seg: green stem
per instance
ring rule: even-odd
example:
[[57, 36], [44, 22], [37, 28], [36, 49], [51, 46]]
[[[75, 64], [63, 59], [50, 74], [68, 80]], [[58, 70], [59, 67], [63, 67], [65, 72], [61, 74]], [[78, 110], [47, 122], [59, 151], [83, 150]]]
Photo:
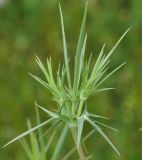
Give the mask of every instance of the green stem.
[[81, 145], [80, 144], [78, 148], [77, 145], [77, 139], [76, 126], [74, 127], [70, 127], [73, 138], [77, 149], [80, 160], [86, 160], [84, 152]]
[[72, 102], [72, 115], [75, 115], [75, 102]]
[[81, 115], [83, 107], [84, 101], [85, 100], [81, 100], [79, 106], [79, 108], [77, 114], [78, 117]]

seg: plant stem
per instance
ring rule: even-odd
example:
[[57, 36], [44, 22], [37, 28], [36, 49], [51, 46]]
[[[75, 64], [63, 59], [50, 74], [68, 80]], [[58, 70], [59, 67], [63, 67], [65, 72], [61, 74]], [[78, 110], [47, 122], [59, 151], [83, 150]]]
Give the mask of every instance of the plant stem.
[[72, 113], [74, 116], [75, 112], [75, 102], [72, 102]]
[[83, 107], [84, 101], [85, 100], [81, 100], [79, 106], [79, 108], [77, 114], [78, 117], [81, 115]]
[[81, 145], [80, 144], [78, 148], [77, 145], [77, 139], [76, 126], [74, 127], [70, 127], [71, 131], [75, 144], [77, 148], [78, 153], [80, 160], [85, 160], [86, 159], [85, 156], [84, 152]]

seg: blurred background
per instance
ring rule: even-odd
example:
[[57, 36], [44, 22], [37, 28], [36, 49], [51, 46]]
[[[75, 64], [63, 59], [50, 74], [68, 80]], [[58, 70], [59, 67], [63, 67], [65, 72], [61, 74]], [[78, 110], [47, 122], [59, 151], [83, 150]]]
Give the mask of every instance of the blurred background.
[[[97, 132], [91, 139], [87, 141], [87, 145], [89, 152], [93, 154], [95, 158], [99, 160], [103, 159], [108, 160], [120, 159], [121, 160], [142, 160], [142, 134], [139, 130], [142, 126], [142, 39], [142, 0], [120, 0], [116, 1], [112, 0], [88, 0], [89, 4], [88, 8], [87, 25], [88, 38], [86, 54], [88, 58], [92, 50], [94, 63], [103, 44], [106, 43], [106, 51], [108, 52], [122, 34], [127, 28], [131, 27], [130, 31], [116, 50], [113, 56], [110, 69], [114, 69], [115, 67], [123, 62], [127, 61], [126, 65], [104, 84], [105, 87], [113, 87], [118, 89], [110, 92], [101, 93], [89, 99], [89, 108], [91, 112], [112, 118], [106, 123], [118, 129], [121, 133], [114, 133], [105, 128], [105, 132], [112, 141], [117, 147], [122, 156], [118, 157], [106, 142], [102, 138]], [[53, 60], [53, 67], [55, 71], [59, 62], [63, 60], [63, 54], [60, 21], [58, 5], [60, 1], [56, 0], [0, 0], [0, 145], [2, 146], [8, 141], [26, 129], [26, 119], [30, 118], [35, 125], [35, 113], [34, 102], [36, 99], [39, 103], [52, 108], [55, 104], [49, 99], [50, 95], [43, 87], [32, 79], [28, 74], [28, 72], [37, 74], [42, 76], [41, 72], [34, 60], [36, 53], [45, 63], [47, 57], [51, 56]], [[72, 1], [60, 0], [63, 10], [68, 47], [70, 55], [73, 59], [75, 53], [78, 36], [84, 10], [85, 0]], [[21, 148], [18, 142], [0, 150], [0, 159], [5, 160], [27, 160], [24, 152]], [[45, 114], [41, 113], [43, 119], [47, 118]]]

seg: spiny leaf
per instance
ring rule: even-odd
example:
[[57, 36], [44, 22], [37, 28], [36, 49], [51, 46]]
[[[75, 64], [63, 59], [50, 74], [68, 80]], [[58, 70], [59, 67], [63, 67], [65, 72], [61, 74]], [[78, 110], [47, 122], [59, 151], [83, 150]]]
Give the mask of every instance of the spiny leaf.
[[49, 111], [49, 110], [44, 108], [36, 103], [35, 104], [35, 105], [45, 112], [52, 117], [57, 118], [58, 118], [58, 115], [56, 113]]
[[60, 15], [61, 21], [62, 35], [63, 41], [64, 55], [65, 66], [67, 77], [69, 87], [71, 90], [71, 85], [70, 72], [69, 65], [68, 60], [69, 62], [67, 47], [66, 39], [65, 34], [64, 27], [64, 23], [63, 19], [62, 10], [60, 4], [59, 5]]
[[109, 60], [109, 59], [116, 48], [121, 41], [130, 29], [131, 28], [127, 29], [117, 42], [111, 50], [107, 55], [106, 57], [104, 54], [103, 59], [102, 57], [99, 65], [99, 69], [101, 69]]
[[66, 124], [62, 132], [57, 144], [52, 157], [51, 160], [57, 160], [61, 150], [62, 146], [64, 142], [65, 138], [66, 135], [68, 130], [68, 126]]
[[80, 79], [83, 65], [84, 61], [84, 57], [86, 45], [87, 36], [86, 34], [84, 41], [84, 42], [81, 53], [80, 62], [78, 65], [79, 65], [78, 68], [79, 66], [78, 71], [78, 79], [77, 82], [78, 80], [77, 85], [77, 89], [79, 87]]
[[96, 87], [96, 85], [100, 82], [98, 81], [102, 81], [101, 80], [108, 69], [110, 67], [105, 68], [101, 73], [100, 71], [94, 80], [94, 83], [92, 80], [92, 89], [93, 87], [95, 91]]
[[129, 31], [131, 28], [128, 28], [119, 39], [117, 42], [108, 54], [106, 58], [107, 59], [108, 59], [117, 47], [121, 41]]
[[119, 156], [120, 154], [116, 148], [109, 139], [104, 133], [99, 126], [98, 126], [91, 120], [87, 117], [86, 118], [86, 119], [89, 123], [90, 124], [98, 131], [101, 135], [110, 145], [116, 152]]
[[54, 80], [52, 68], [51, 61], [51, 56], [50, 59], [47, 59], [47, 66], [50, 79], [50, 85], [52, 85], [56, 91], [57, 89], [57, 88]]
[[50, 78], [48, 73], [43, 64], [39, 58], [40, 57], [36, 56], [36, 61], [40, 68], [44, 74], [48, 82], [50, 81]]
[[116, 132], [120, 132], [118, 130], [114, 128], [102, 123], [95, 120], [94, 122], [99, 124], [114, 131]]
[[81, 81], [80, 90], [84, 89], [86, 87], [84, 87], [88, 81], [88, 79], [90, 72], [90, 66], [92, 55], [92, 54], [91, 52], [88, 62], [84, 62], [83, 65], [83, 67], [81, 77]]
[[51, 118], [42, 123], [36, 126], [21, 134], [9, 142], [5, 145], [4, 144], [3, 148], [16, 141], [27, 135], [32, 132], [48, 124], [54, 119], [56, 118]]
[[[39, 145], [37, 139], [37, 138], [34, 132], [30, 132], [29, 134], [31, 146], [32, 153], [32, 157], [36, 160], [38, 160], [40, 156]], [[32, 127], [31, 124], [31, 123], [28, 119], [27, 123], [29, 131]]]
[[102, 59], [103, 56], [105, 44], [104, 44], [101, 50], [96, 62], [94, 66], [91, 74], [87, 83], [86, 88], [91, 84], [95, 83], [93, 82], [95, 81], [96, 82], [97, 79], [101, 73], [100, 71], [99, 73], [99, 67], [100, 69], [101, 62], [103, 58]]
[[105, 44], [104, 44], [101, 50], [96, 62], [93, 69], [91, 76], [94, 76], [94, 74], [96, 71], [98, 67], [99, 66], [103, 56], [104, 52]]
[[56, 128], [58, 124], [59, 125], [61, 121], [59, 120], [56, 121], [56, 122], [52, 124], [52, 126], [48, 128], [48, 130], [39, 137], [40, 142], [46, 134], [47, 135], [55, 126]]
[[80, 31], [79, 39], [78, 41], [76, 53], [75, 60], [74, 76], [74, 87], [73, 85], [74, 90], [77, 90], [78, 84], [79, 72], [79, 68], [81, 61], [80, 56], [81, 58], [81, 51], [83, 47], [83, 43], [85, 34], [85, 27], [87, 12], [88, 3], [87, 1], [84, 14], [82, 23]]
[[48, 143], [46, 145], [44, 149], [44, 151], [46, 154], [49, 149], [52, 143], [56, 133], [56, 132], [55, 130], [48, 141]]
[[84, 142], [88, 139], [94, 134], [95, 130], [94, 129], [92, 130], [83, 138], [83, 142]]
[[108, 119], [106, 120], [110, 119], [110, 118], [102, 116], [95, 114], [86, 112], [86, 116], [91, 117], [97, 118]]
[[[39, 155], [41, 155], [41, 159], [44, 160], [46, 160], [46, 153], [44, 152], [45, 144], [44, 140], [43, 139], [39, 141], [40, 149], [41, 154]], [[39, 111], [39, 109], [36, 105], [35, 110], [36, 108], [36, 117], [37, 125], [39, 125], [41, 123]], [[42, 128], [40, 128], [36, 131], [38, 132], [38, 137], [36, 138], [40, 138], [42, 134]]]
[[23, 138], [24, 139], [20, 140], [20, 143], [26, 154], [29, 159], [32, 159], [32, 154], [29, 146], [25, 139]]
[[101, 92], [107, 91], [115, 89], [116, 88], [103, 88], [101, 89], [94, 90], [93, 89], [92, 94], [95, 94]]
[[56, 90], [53, 89], [55, 88], [51, 88], [53, 87], [38, 77], [33, 75], [30, 73], [28, 74], [32, 77], [38, 82], [50, 91], [53, 95], [57, 95], [58, 94]]
[[114, 73], [118, 70], [127, 63], [125, 62], [123, 63], [115, 69], [112, 71], [107, 75], [106, 76], [106, 77], [97, 84], [95, 88], [97, 88], [107, 79]]
[[38, 77], [33, 75], [30, 73], [28, 74], [32, 77], [46, 88], [49, 89], [50, 89], [49, 84], [44, 81]]

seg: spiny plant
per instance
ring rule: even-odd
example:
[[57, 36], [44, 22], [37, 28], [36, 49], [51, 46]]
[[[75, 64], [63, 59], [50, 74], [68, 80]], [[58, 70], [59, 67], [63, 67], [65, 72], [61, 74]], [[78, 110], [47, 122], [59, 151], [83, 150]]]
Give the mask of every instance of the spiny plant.
[[[29, 139], [30, 143], [24, 138], [23, 137], [20, 141], [22, 147], [25, 152], [28, 159], [31, 160], [45, 160], [50, 159], [47, 157], [50, 157], [51, 153], [49, 152], [54, 138], [55, 138], [56, 134], [56, 130], [55, 129], [53, 133], [49, 138], [47, 142], [47, 140], [44, 135], [46, 135], [45, 134], [42, 129], [43, 128], [38, 128], [36, 133], [33, 132], [33, 131], [29, 133]], [[52, 160], [54, 160], [58, 158], [60, 151], [62, 144], [63, 146], [64, 139], [66, 135], [67, 131], [67, 127], [65, 127], [59, 140], [56, 145], [57, 146], [54, 150], [52, 157]], [[39, 125], [40, 124], [40, 120], [39, 111], [37, 107], [36, 108], [36, 115], [37, 125]], [[31, 123], [28, 119], [27, 124], [29, 129], [31, 129]], [[47, 134], [47, 131], [46, 132]]]
[[87, 103], [89, 97], [94, 95], [99, 92], [106, 91], [113, 89], [114, 88], [103, 88], [101, 87], [104, 81], [105, 81], [115, 72], [122, 67], [126, 63], [123, 63], [112, 71], [108, 73], [108, 70], [112, 54], [120, 42], [122, 40], [129, 30], [128, 28], [121, 37], [107, 55], [104, 50], [106, 45], [104, 44], [94, 65], [92, 69], [90, 64], [92, 59], [92, 53], [87, 61], [85, 59], [85, 55], [87, 36], [85, 27], [87, 12], [87, 2], [86, 5], [82, 23], [75, 56], [74, 69], [73, 78], [71, 78], [70, 67], [70, 62], [67, 47], [66, 37], [65, 35], [64, 24], [61, 6], [59, 4], [59, 8], [61, 21], [64, 55], [64, 61], [62, 65], [60, 63], [56, 73], [56, 77], [53, 76], [53, 74], [51, 58], [47, 59], [47, 66], [45, 67], [39, 58], [36, 55], [36, 61], [38, 65], [43, 73], [46, 79], [45, 81], [38, 77], [34, 75], [30, 74], [33, 78], [46, 88], [52, 95], [52, 100], [56, 102], [57, 106], [56, 110], [49, 111], [48, 107], [43, 107], [37, 103], [35, 104], [38, 108], [47, 113], [50, 118], [25, 132], [15, 138], [5, 145], [6, 146], [14, 142], [36, 130], [49, 124], [52, 124], [52, 128], [56, 129], [59, 124], [63, 124], [71, 131], [78, 153], [80, 159], [85, 160], [86, 156], [82, 147], [82, 133], [84, 129], [84, 123], [86, 122], [92, 126], [94, 130], [96, 130], [109, 144], [116, 152], [119, 156], [120, 154], [116, 148], [102, 130], [101, 126], [106, 127], [115, 131], [117, 130], [103, 123], [99, 122], [99, 119], [108, 119], [108, 118], [88, 112], [88, 107]]
[[[54, 160], [58, 159], [63, 145], [64, 144], [64, 140], [66, 136], [68, 129], [66, 125], [61, 133], [61, 135], [55, 146], [56, 146], [54, 149], [52, 155], [51, 152], [52, 152], [50, 148], [52, 147], [53, 140], [57, 134], [57, 130], [54, 130], [52, 135], [49, 138], [47, 142], [47, 140], [45, 137], [45, 136], [49, 131], [51, 128], [44, 133], [42, 129], [43, 128], [38, 128], [36, 133], [32, 131], [32, 132], [29, 133], [29, 138], [28, 142], [27, 139], [23, 138], [20, 141], [20, 143], [22, 147], [25, 152], [28, 159], [31, 160], [46, 160], [50, 159]], [[69, 152], [64, 155], [62, 159], [65, 160], [66, 160], [71, 157], [74, 152], [75, 152], [76, 148], [77, 147], [73, 147]], [[94, 132], [94, 130], [92, 130], [82, 139], [82, 143], [84, 143]], [[36, 117], [37, 125], [40, 124], [40, 117], [38, 108], [36, 106]], [[27, 121], [27, 125], [30, 130], [31, 128], [31, 123], [28, 119]], [[86, 160], [89, 160], [92, 156], [93, 155], [88, 155], [90, 156], [87, 156]], [[50, 157], [52, 158], [49, 158]]]
[[[52, 141], [55, 136], [55, 131], [52, 135], [48, 141], [47, 143], [46, 140], [47, 139], [42, 138], [43, 134], [42, 128], [38, 128], [36, 133], [32, 132], [30, 132], [29, 137], [29, 141], [28, 141], [24, 138], [21, 139], [20, 142], [23, 149], [25, 151], [26, 155], [29, 160], [47, 160], [47, 153], [52, 143]], [[40, 124], [40, 118], [38, 108], [36, 108], [36, 115], [37, 125]], [[28, 119], [27, 124], [29, 129], [31, 129], [31, 123]], [[29, 142], [30, 140], [30, 144]]]

